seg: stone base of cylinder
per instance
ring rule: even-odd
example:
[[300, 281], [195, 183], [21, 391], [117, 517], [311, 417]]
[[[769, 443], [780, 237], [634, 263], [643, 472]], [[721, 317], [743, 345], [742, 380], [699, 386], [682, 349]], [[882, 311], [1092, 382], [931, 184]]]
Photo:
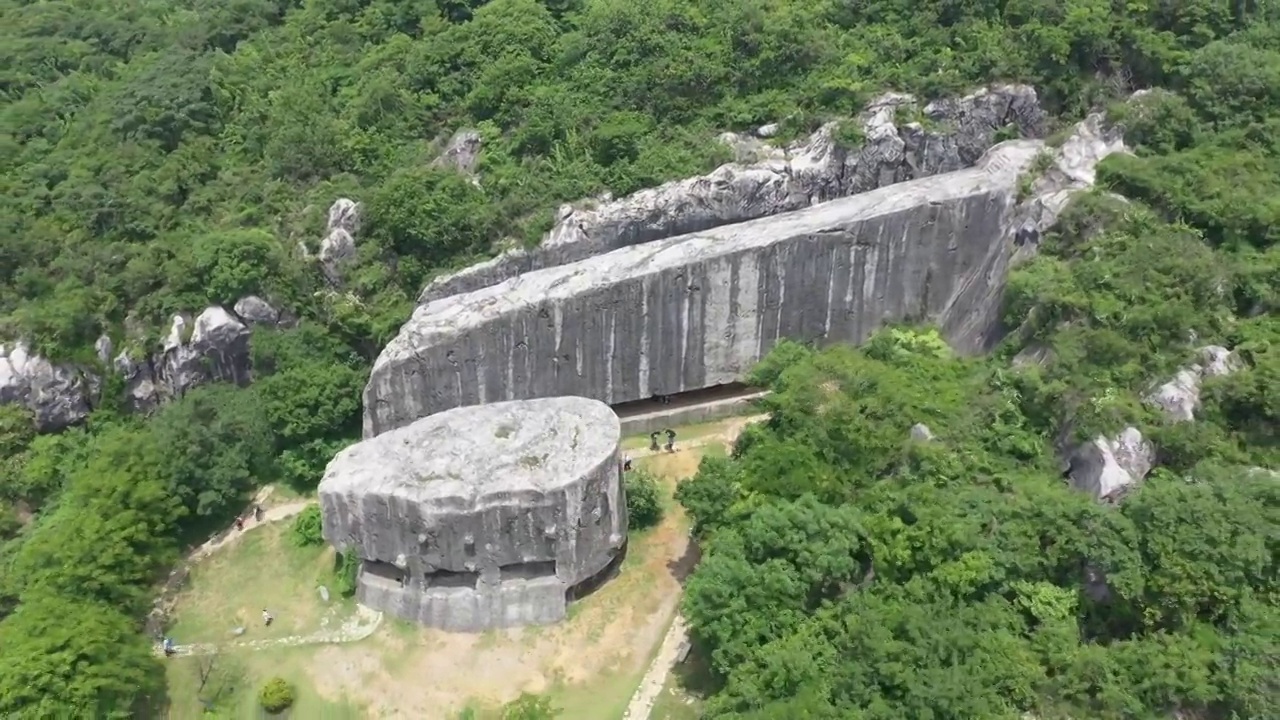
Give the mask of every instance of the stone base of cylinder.
[[590, 595], [618, 572], [626, 554], [625, 541], [612, 560], [597, 573], [570, 587], [555, 576], [512, 578], [488, 584], [481, 581], [472, 586], [418, 586], [405, 582], [383, 569], [383, 564], [365, 563], [357, 580], [357, 599], [361, 604], [399, 618], [446, 631], [476, 633], [494, 629], [558, 623], [566, 617], [569, 603]]

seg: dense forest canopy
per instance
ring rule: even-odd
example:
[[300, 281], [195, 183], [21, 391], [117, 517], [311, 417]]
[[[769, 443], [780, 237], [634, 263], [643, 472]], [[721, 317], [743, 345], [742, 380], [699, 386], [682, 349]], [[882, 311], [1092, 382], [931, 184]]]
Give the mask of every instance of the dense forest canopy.
[[[505, 243], [536, 240], [559, 203], [607, 190], [620, 194], [705, 170], [726, 159], [713, 135], [775, 121], [791, 136], [852, 113], [886, 88], [937, 98], [993, 81], [1029, 82], [1063, 123], [1106, 107], [1136, 152], [1104, 164], [1099, 183], [1131, 202], [1095, 195], [1081, 200], [1034, 261], [1011, 277], [1004, 319], [1015, 332], [992, 358], [965, 362], [920, 330], [887, 331], [864, 351], [781, 348], [758, 370], [774, 419], [740, 443], [732, 460], [710, 462], [681, 493], [708, 551], [689, 585], [685, 612], [717, 675], [710, 717], [783, 718], [1163, 717], [1176, 708], [1235, 718], [1278, 717], [1277, 480], [1250, 468], [1276, 468], [1280, 408], [1280, 249], [1280, 9], [1275, 2], [1068, 0], [525, 0], [397, 2], [222, 0], [0, 1], [0, 184], [0, 341], [23, 338], [48, 357], [92, 363], [98, 335], [152, 344], [173, 315], [258, 292], [301, 316], [296, 329], [254, 331], [252, 387], [204, 386], [145, 419], [104, 403], [81, 428], [37, 436], [25, 410], [0, 405], [0, 716], [124, 718], [163, 697], [163, 675], [140, 628], [153, 582], [187, 542], [227, 519], [254, 487], [274, 479], [311, 487], [335, 450], [359, 435], [359, 391], [373, 356], [404, 320], [425, 280]], [[1062, 444], [1135, 425], [1157, 442], [1158, 466], [1142, 488], [1112, 509], [1062, 487], [1056, 456]], [[1210, 342], [1235, 349], [1246, 369], [1206, 383], [1196, 422], [1169, 424], [1138, 398]], [[366, 205], [358, 260], [338, 295], [296, 246], [315, 251], [329, 203], [343, 195]], [[446, 138], [463, 126], [481, 133], [480, 184], [430, 164]], [[1051, 349], [1052, 362], [1014, 371], [1009, 359], [1029, 346]], [[1108, 578], [1105, 597], [1083, 591], [1085, 565]], [[937, 440], [910, 442], [908, 429], [919, 421]]]

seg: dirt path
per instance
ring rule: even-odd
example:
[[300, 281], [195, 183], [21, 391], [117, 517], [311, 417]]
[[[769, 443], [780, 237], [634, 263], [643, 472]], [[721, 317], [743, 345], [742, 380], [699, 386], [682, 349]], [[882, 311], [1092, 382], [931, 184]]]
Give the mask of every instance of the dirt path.
[[[679, 660], [688, 641], [687, 628], [684, 618], [677, 613], [654, 659], [647, 670], [629, 704], [623, 720], [648, 720], [655, 704], [665, 685], [668, 676]], [[714, 443], [732, 444], [748, 425], [768, 420], [769, 415], [757, 415], [736, 419], [727, 423], [720, 432], [677, 445], [676, 452], [705, 446]], [[634, 457], [644, 457], [658, 454], [665, 451], [655, 452], [647, 449], [636, 453]]]
[[[377, 630], [383, 618], [382, 613], [357, 604], [355, 614], [349, 618], [336, 630], [322, 630], [306, 635], [300, 635], [269, 639], [234, 642], [220, 645], [206, 643], [198, 644], [176, 645], [174, 649], [174, 656], [189, 656], [208, 655], [231, 649], [240, 649], [259, 650], [282, 647], [318, 644], [332, 644], [353, 642], [367, 638]], [[329, 624], [331, 618], [327, 617], [321, 620], [322, 627]]]

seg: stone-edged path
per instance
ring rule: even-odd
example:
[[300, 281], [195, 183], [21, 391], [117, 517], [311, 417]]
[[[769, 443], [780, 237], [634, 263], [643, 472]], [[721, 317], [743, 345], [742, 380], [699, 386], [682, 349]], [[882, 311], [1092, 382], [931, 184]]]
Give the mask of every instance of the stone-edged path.
[[[680, 659], [682, 653], [688, 642], [687, 626], [683, 617], [677, 613], [657, 653], [642, 679], [623, 716], [623, 720], [648, 720], [670, 673]], [[747, 425], [769, 420], [767, 413], [733, 420], [720, 432], [677, 444], [675, 452], [702, 447], [714, 443], [732, 444]], [[653, 456], [666, 452], [665, 450], [655, 451], [646, 449], [633, 453], [632, 458]]]
[[[369, 637], [381, 625], [382, 613], [357, 605], [356, 613], [335, 630], [323, 629], [331, 622], [332, 612], [321, 619], [322, 630], [309, 634], [257, 640], [249, 640], [220, 644], [202, 643], [174, 645], [173, 656], [210, 655], [224, 650], [239, 649], [258, 650], [277, 647], [354, 642]], [[317, 502], [301, 500], [264, 509], [262, 520], [254, 519], [251, 513], [247, 514], [242, 531], [231, 527], [193, 550], [188, 556], [185, 563], [188, 568], [218, 551], [236, 543], [246, 533], [260, 526], [292, 518]], [[254, 500], [254, 504], [262, 504], [272, 493], [273, 487], [269, 486], [259, 491]], [[163, 648], [158, 644], [154, 652], [163, 656]]]
[[[332, 644], [354, 642], [367, 638], [377, 630], [383, 618], [382, 613], [357, 604], [355, 614], [349, 618], [336, 630], [322, 630], [309, 634], [257, 640], [249, 640], [218, 645], [205, 643], [178, 645], [174, 646], [174, 656], [194, 656], [215, 654], [222, 651], [239, 649], [258, 650], [273, 648], [318, 644]], [[326, 616], [322, 621], [322, 627], [328, 624], [331, 616]]]
[[642, 679], [623, 716], [623, 720], [647, 720], [650, 716], [654, 706], [665, 685], [668, 675], [678, 662], [683, 649], [688, 641], [686, 624], [683, 617], [677, 614], [662, 643], [653, 661]]

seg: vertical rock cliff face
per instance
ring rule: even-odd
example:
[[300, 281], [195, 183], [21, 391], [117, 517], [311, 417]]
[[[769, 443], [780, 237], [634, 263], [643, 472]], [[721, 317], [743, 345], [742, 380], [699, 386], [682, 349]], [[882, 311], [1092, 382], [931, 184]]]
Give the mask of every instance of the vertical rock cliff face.
[[618, 417], [605, 404], [579, 397], [560, 397], [453, 409], [342, 450], [329, 465], [319, 488], [325, 538], [343, 551], [354, 553], [363, 561], [356, 588], [361, 603], [425, 624], [461, 632], [556, 621], [564, 618], [567, 602], [584, 589], [598, 583], [623, 558], [628, 524], [619, 457], [621, 433]]
[[971, 167], [994, 144], [1001, 130], [1036, 139], [1044, 133], [1045, 117], [1033, 88], [1021, 85], [997, 85], [963, 97], [922, 104], [910, 95], [890, 93], [877, 98], [855, 122], [863, 139], [857, 148], [842, 147], [838, 123], [829, 123], [808, 138], [784, 149], [746, 142], [730, 133], [722, 139], [739, 149], [754, 145], [746, 154], [757, 156], [755, 162], [726, 164], [707, 175], [669, 183], [616, 200], [609, 198], [563, 206], [553, 229], [536, 249], [512, 251], [431, 283], [418, 298], [424, 304], [443, 297], [478, 290], [531, 271], [558, 266], [615, 249], [791, 211], [891, 184]]
[[789, 213], [617, 250], [571, 264], [535, 272], [471, 293], [442, 299], [420, 307], [378, 359], [365, 392], [365, 437], [371, 437], [450, 407], [574, 393], [612, 404], [713, 386], [738, 379], [781, 338], [828, 343], [861, 341], [886, 321], [929, 320], [940, 324], [950, 341], [963, 352], [983, 350], [994, 325], [1009, 259], [1019, 180], [1043, 146], [1037, 141], [1013, 141], [998, 146], [974, 168], [904, 183]]

